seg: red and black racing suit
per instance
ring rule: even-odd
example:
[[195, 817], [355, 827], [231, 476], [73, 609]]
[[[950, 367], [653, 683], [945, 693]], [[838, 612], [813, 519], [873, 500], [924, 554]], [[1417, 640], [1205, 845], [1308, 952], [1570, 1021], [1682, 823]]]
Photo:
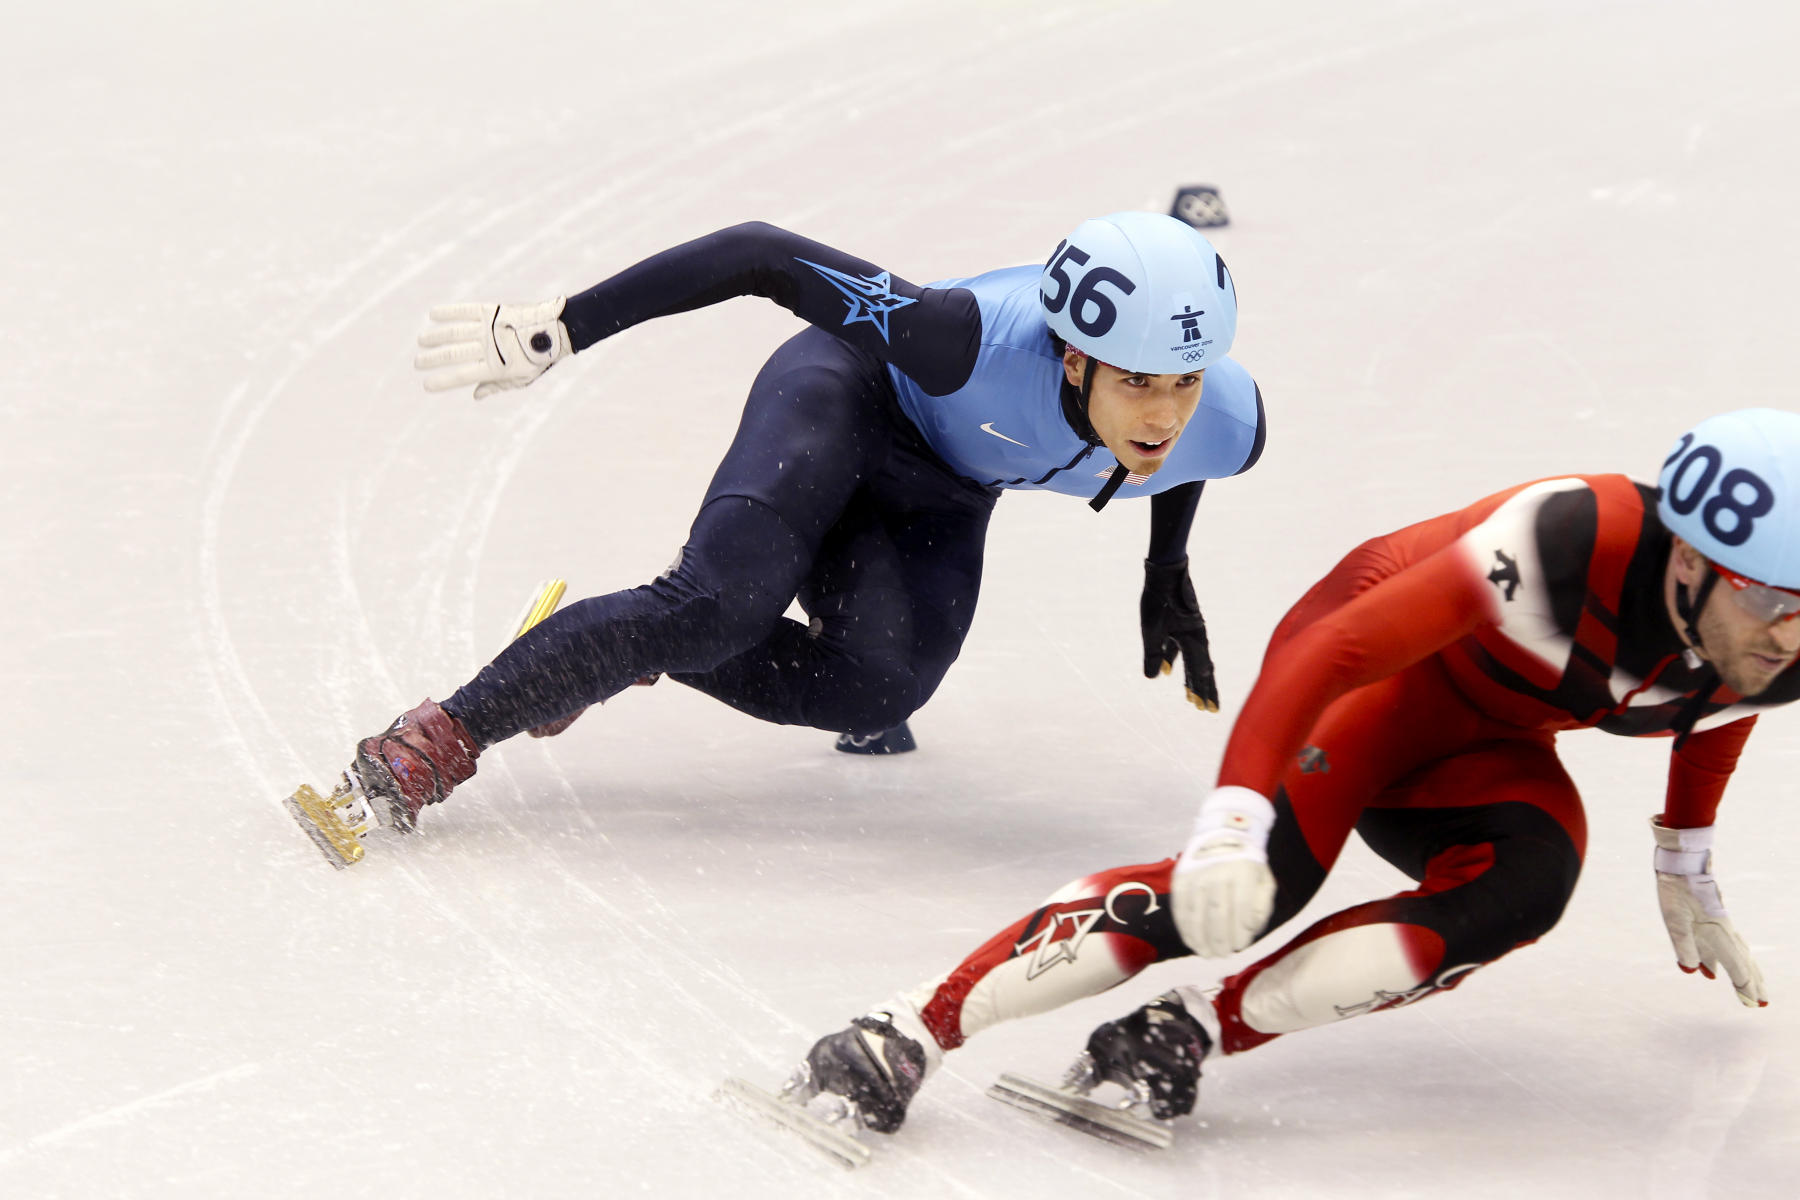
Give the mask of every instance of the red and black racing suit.
[[[1592, 726], [1631, 737], [1680, 734], [1671, 754], [1663, 821], [1676, 828], [1709, 825], [1759, 709], [1800, 696], [1800, 671], [1791, 669], [1751, 702], [1724, 688], [1710, 666], [1685, 655], [1663, 595], [1670, 536], [1655, 515], [1655, 491], [1617, 475], [1538, 480], [1360, 545], [1290, 609], [1272, 637], [1259, 678], [1230, 737], [1218, 780], [1271, 797], [1277, 813], [1267, 849], [1278, 892], [1266, 934], [1298, 913], [1316, 893], [1353, 828], [1380, 855], [1418, 882], [1414, 888], [1324, 917], [1279, 950], [1225, 981], [1216, 1000], [1224, 1053], [1249, 1049], [1283, 1033], [1416, 1000], [1547, 932], [1558, 920], [1577, 880], [1587, 838], [1581, 798], [1554, 751], [1558, 731]], [[1167, 896], [1173, 858], [1078, 879], [912, 997], [937, 1040], [948, 1049], [994, 1021], [1037, 1012], [1114, 985], [1151, 963], [1189, 953], [1174, 930]]]

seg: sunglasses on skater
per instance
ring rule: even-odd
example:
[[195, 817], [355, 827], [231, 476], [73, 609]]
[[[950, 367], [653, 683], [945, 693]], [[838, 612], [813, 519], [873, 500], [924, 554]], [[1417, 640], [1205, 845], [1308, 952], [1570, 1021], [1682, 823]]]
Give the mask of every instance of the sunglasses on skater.
[[1741, 609], [1761, 622], [1789, 621], [1800, 615], [1800, 594], [1761, 583], [1709, 560], [1710, 568], [1731, 585], [1733, 599]]

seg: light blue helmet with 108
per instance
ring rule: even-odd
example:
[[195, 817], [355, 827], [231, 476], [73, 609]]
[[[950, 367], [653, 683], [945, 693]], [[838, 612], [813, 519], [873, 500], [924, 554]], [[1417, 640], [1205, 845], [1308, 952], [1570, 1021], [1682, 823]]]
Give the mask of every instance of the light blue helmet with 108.
[[1800, 413], [1756, 407], [1710, 417], [1683, 434], [1662, 465], [1658, 513], [1664, 525], [1718, 565], [1748, 581], [1786, 590], [1800, 590]]
[[1235, 287], [1222, 258], [1207, 239], [1177, 218], [1148, 212], [1122, 212], [1084, 221], [1055, 250], [1040, 275], [1040, 297], [1051, 331], [1093, 359], [1127, 370], [1149, 374], [1196, 373], [1227, 354], [1234, 340], [1237, 320]]

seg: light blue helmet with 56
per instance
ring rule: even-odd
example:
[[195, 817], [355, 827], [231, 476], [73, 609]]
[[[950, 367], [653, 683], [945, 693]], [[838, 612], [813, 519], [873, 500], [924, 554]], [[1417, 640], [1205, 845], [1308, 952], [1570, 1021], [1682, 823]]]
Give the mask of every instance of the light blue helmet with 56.
[[1057, 336], [1092, 358], [1131, 371], [1149, 374], [1182, 374], [1200, 371], [1230, 351], [1238, 319], [1235, 287], [1222, 259], [1208, 240], [1191, 227], [1172, 217], [1147, 212], [1121, 212], [1083, 222], [1056, 248], [1040, 276], [1040, 297], [1048, 324]]
[[1662, 465], [1658, 513], [1664, 525], [1716, 564], [1747, 580], [1786, 590], [1800, 590], [1800, 413], [1757, 407], [1710, 417], [1683, 434]]

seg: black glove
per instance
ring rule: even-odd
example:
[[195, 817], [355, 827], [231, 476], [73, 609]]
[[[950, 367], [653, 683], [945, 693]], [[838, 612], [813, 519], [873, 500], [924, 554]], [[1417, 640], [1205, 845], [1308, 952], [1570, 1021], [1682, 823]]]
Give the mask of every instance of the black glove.
[[1217, 712], [1219, 704], [1205, 625], [1188, 571], [1188, 561], [1185, 557], [1175, 564], [1158, 564], [1145, 560], [1146, 578], [1139, 608], [1144, 647], [1144, 674], [1147, 679], [1170, 673], [1178, 653], [1182, 661], [1188, 700], [1203, 711]]

